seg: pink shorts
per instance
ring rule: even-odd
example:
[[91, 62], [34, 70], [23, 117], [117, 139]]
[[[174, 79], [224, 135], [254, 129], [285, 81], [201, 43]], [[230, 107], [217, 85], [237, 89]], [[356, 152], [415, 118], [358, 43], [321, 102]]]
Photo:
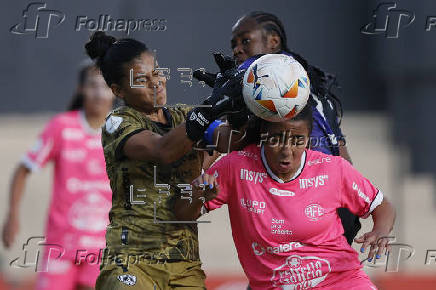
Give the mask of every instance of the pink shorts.
[[[100, 271], [100, 266], [99, 261], [93, 262], [85, 261], [81, 260], [78, 262], [71, 258], [64, 258], [62, 257], [58, 259], [52, 259], [39, 270], [38, 273], [36, 289], [39, 290], [55, 290], [59, 289], [72, 290], [76, 289], [78, 285], [89, 287], [95, 287], [95, 283]], [[48, 259], [43, 260], [48, 262]]]

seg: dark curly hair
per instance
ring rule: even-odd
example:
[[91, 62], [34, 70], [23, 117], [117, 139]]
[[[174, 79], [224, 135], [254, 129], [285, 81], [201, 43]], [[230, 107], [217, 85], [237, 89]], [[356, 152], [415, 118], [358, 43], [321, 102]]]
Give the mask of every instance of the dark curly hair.
[[145, 44], [135, 39], [127, 38], [117, 40], [115, 37], [108, 35], [104, 32], [100, 31], [96, 31], [91, 37], [89, 42], [84, 45], [87, 53], [91, 58], [96, 61], [96, 65], [99, 67], [106, 82], [109, 87], [113, 84], [119, 84], [124, 76], [123, 67], [124, 64], [128, 63], [143, 53], [149, 51]]

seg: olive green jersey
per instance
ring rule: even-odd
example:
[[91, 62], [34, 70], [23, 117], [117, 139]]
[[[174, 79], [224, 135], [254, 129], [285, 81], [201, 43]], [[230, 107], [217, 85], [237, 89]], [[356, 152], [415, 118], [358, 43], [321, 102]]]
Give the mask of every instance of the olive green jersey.
[[129, 137], [144, 130], [148, 130], [163, 135], [180, 124], [184, 123], [189, 107], [162, 108], [169, 124], [164, 124], [152, 121], [140, 112], [127, 106], [123, 106], [111, 112], [108, 116], [102, 132], [102, 141], [106, 163], [106, 168], [112, 191], [112, 207], [109, 215], [110, 223], [107, 229], [106, 238], [106, 252], [117, 253], [139, 254], [158, 259], [199, 260], [197, 228], [196, 224], [177, 223], [173, 210], [175, 200], [182, 198], [190, 199], [190, 182], [201, 174], [203, 158], [202, 152], [192, 150], [177, 161], [167, 165], [157, 164], [153, 162], [128, 159], [123, 153], [123, 146]]

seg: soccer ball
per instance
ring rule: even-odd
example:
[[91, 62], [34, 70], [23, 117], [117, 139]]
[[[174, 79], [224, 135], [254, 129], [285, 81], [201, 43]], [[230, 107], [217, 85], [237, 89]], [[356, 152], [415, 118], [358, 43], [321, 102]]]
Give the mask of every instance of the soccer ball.
[[243, 85], [243, 94], [244, 100], [248, 108], [257, 116], [268, 121], [277, 122], [292, 118], [298, 114], [304, 107], [307, 103], [310, 92], [310, 82], [307, 73], [300, 63], [290, 56], [283, 54], [267, 54], [259, 58], [251, 64], [244, 74]]

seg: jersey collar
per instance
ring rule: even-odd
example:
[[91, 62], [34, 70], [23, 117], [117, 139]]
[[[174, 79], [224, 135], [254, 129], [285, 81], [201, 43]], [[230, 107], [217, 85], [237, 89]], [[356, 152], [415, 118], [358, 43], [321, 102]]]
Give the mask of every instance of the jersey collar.
[[95, 129], [90, 126], [85, 116], [85, 114], [83, 110], [81, 110], [78, 112], [79, 116], [79, 121], [82, 127], [85, 132], [91, 135], [97, 135], [101, 133], [101, 128]]
[[261, 148], [261, 158], [262, 162], [268, 173], [272, 179], [279, 183], [284, 183], [289, 182], [297, 178], [301, 173], [304, 167], [306, 159], [306, 151], [303, 152], [301, 159], [300, 166], [297, 170], [292, 178], [288, 181], [284, 181], [275, 175], [270, 168], [267, 163], [267, 162], [264, 151], [264, 145], [262, 145]]

